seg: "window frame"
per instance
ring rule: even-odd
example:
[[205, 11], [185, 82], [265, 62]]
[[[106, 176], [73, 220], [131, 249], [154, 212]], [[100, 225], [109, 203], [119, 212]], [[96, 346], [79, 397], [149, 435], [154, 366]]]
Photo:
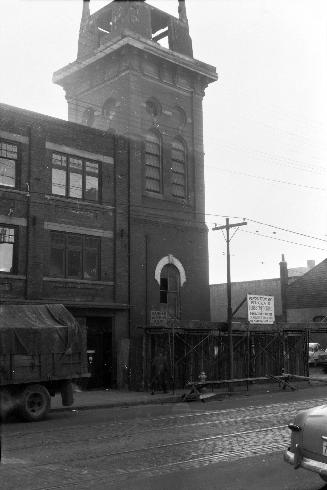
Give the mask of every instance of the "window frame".
[[[171, 303], [168, 298], [174, 298], [175, 308], [175, 317], [173, 318], [180, 319], [181, 317], [181, 282], [180, 273], [177, 267], [172, 264], [166, 264], [162, 269], [160, 276], [159, 295], [160, 293], [160, 304], [161, 308], [165, 307], [169, 316], [169, 306]], [[176, 288], [172, 288], [172, 273], [174, 277], [174, 281], [176, 281]], [[167, 301], [161, 301], [165, 295]], [[164, 287], [164, 281], [167, 284]]]
[[[50, 151], [51, 177], [51, 195], [59, 197], [92, 203], [101, 204], [102, 202], [102, 162], [88, 158], [62, 152], [58, 151]], [[65, 179], [66, 177], [65, 188], [65, 193], [63, 194], [53, 193], [53, 156], [55, 155], [66, 158]], [[71, 182], [71, 173], [70, 161], [71, 159], [78, 160], [82, 162], [82, 197], [70, 196], [71, 190], [70, 186]], [[87, 191], [86, 184], [87, 180], [87, 176], [90, 175], [87, 171], [87, 163], [96, 164], [98, 169], [98, 173], [97, 177], [98, 187], [97, 189], [98, 197], [97, 199], [88, 199], [86, 196]]]
[[[155, 195], [163, 195], [163, 165], [162, 158], [163, 160], [162, 145], [162, 139], [161, 135], [154, 131], [150, 131], [145, 135], [144, 148], [144, 188], [145, 192]], [[147, 155], [157, 156], [157, 154], [147, 151], [147, 143], [153, 144], [158, 146], [158, 166], [152, 165], [149, 163], [147, 163]], [[155, 179], [147, 176], [146, 171], [147, 167], [154, 168], [158, 169], [159, 173], [159, 179]], [[159, 191], [147, 188], [147, 180], [158, 182], [159, 184]]]
[[13, 246], [12, 263], [12, 270], [11, 272], [5, 271], [0, 271], [1, 275], [2, 274], [14, 275], [17, 274], [18, 268], [18, 253], [19, 227], [15, 225], [9, 225], [5, 223], [0, 223], [0, 229], [3, 228], [11, 229], [13, 230], [14, 238]]
[[[187, 163], [188, 159], [187, 146], [185, 142], [178, 138], [175, 138], [171, 144], [171, 177], [170, 181], [171, 185], [171, 192], [172, 196], [176, 199], [183, 200], [187, 200], [188, 187], [187, 184]], [[174, 180], [174, 175], [182, 175], [184, 180], [184, 185], [178, 184]], [[173, 157], [174, 150], [181, 152], [183, 151], [183, 160], [180, 160]], [[183, 164], [184, 172], [177, 171], [174, 167], [174, 161], [178, 164]], [[175, 187], [184, 188], [184, 195], [182, 196], [173, 191]], [[174, 145], [180, 145], [182, 148], [174, 148]]]
[[[11, 140], [6, 138], [0, 137], [0, 143], [3, 143], [7, 145], [13, 145], [17, 147], [17, 157], [15, 160], [15, 184], [14, 186], [10, 186], [3, 184], [0, 181], [0, 188], [3, 189], [18, 189], [20, 184], [19, 173], [21, 157], [21, 146], [19, 142], [17, 141]], [[1, 157], [1, 155], [0, 154], [0, 158], [9, 159], [7, 160], [12, 160], [12, 159], [5, 157]]]
[[[83, 281], [83, 280], [95, 282], [101, 280], [101, 237], [88, 235], [51, 230], [49, 236], [50, 245], [49, 248], [50, 252], [49, 263], [49, 277], [71, 280], [78, 280]], [[64, 247], [56, 247], [63, 250], [63, 258], [64, 262], [63, 267], [63, 275], [59, 275], [51, 273], [51, 253], [53, 249], [52, 244], [52, 237], [55, 235], [60, 236], [63, 240]], [[91, 249], [85, 245], [88, 238], [91, 238], [97, 242], [97, 247], [92, 248], [97, 250], [96, 257], [97, 266], [96, 269], [96, 277], [93, 278], [89, 277], [85, 277], [85, 272], [86, 268], [85, 264], [86, 256], [86, 251]], [[80, 273], [77, 275], [68, 275], [69, 265], [69, 252], [73, 250], [81, 250], [80, 263]], [[80, 247], [69, 244], [69, 239], [76, 238], [78, 237], [80, 241]]]

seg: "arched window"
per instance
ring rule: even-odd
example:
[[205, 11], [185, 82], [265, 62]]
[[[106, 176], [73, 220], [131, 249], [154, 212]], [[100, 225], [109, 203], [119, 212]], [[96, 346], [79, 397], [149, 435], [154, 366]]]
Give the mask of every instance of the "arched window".
[[145, 190], [157, 193], [162, 193], [162, 177], [161, 154], [161, 139], [155, 132], [151, 132], [147, 134], [145, 141]]
[[169, 318], [180, 318], [180, 274], [178, 269], [172, 264], [169, 264], [164, 266], [161, 272], [160, 279], [160, 301], [161, 307], [166, 308], [167, 313]]
[[186, 198], [186, 149], [184, 144], [179, 140], [174, 140], [172, 144], [172, 153], [171, 157], [172, 161], [171, 168], [171, 191], [174, 196], [180, 198]]

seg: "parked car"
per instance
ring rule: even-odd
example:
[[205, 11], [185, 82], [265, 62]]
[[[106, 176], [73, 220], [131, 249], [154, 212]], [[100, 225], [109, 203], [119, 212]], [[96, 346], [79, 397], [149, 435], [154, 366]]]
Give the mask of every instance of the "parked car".
[[327, 352], [323, 349], [319, 343], [309, 343], [309, 365], [317, 365], [326, 364], [327, 366]]
[[316, 473], [327, 483], [327, 404], [300, 412], [296, 415], [293, 421], [289, 425], [291, 432], [291, 445], [284, 454], [284, 460], [294, 466], [294, 469], [303, 468]]

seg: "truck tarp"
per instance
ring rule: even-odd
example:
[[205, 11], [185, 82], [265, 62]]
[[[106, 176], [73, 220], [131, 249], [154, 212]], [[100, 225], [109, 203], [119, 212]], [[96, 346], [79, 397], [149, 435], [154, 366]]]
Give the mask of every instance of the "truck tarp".
[[31, 355], [42, 353], [64, 353], [69, 354], [77, 351], [81, 352], [86, 351], [86, 342], [85, 335], [81, 335], [81, 327], [71, 314], [63, 305], [57, 304], [43, 304], [41, 305], [0, 305], [0, 355], [11, 353], [12, 354]]

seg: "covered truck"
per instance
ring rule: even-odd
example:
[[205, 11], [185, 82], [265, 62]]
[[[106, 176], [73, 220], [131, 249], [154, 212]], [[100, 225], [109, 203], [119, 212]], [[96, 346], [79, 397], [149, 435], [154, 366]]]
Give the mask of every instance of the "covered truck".
[[35, 421], [43, 419], [46, 415], [50, 407], [50, 397], [59, 392], [62, 398], [62, 405], [69, 406], [73, 404], [73, 388], [72, 383], [89, 376], [88, 371], [86, 337], [86, 328], [80, 325], [63, 305], [55, 304], [29, 305], [0, 305], [0, 414], [2, 418], [12, 411], [17, 412], [24, 420]]

